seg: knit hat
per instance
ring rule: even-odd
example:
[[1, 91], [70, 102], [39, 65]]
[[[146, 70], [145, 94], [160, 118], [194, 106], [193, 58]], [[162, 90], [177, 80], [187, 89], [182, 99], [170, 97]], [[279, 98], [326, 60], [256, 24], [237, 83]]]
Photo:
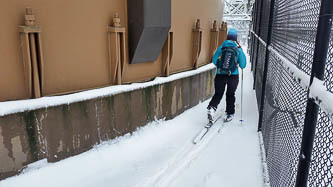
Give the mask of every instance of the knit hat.
[[227, 36], [227, 40], [230, 40], [237, 41], [237, 35], [238, 31], [236, 29], [232, 28], [230, 29], [229, 30]]

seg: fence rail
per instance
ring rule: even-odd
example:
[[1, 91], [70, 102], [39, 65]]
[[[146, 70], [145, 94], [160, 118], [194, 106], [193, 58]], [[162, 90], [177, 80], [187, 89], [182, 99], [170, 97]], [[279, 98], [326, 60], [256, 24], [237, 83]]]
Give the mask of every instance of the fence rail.
[[254, 87], [257, 97], [259, 113], [259, 124], [258, 129], [262, 133], [271, 187], [303, 187], [307, 186], [314, 187], [333, 187], [333, 37], [332, 22], [333, 2], [328, 0], [256, 0], [253, 8], [252, 27], [249, 39], [249, 44], [254, 80]]

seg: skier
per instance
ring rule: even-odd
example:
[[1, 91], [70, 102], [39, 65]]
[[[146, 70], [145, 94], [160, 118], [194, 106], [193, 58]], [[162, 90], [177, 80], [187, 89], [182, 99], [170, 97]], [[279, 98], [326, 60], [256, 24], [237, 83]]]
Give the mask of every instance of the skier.
[[239, 81], [239, 75], [238, 66], [243, 70], [246, 66], [246, 58], [244, 53], [237, 41], [237, 35], [238, 31], [235, 29], [230, 29], [228, 32], [226, 41], [218, 48], [214, 55], [212, 60], [214, 64], [217, 68], [214, 83], [215, 89], [215, 93], [210, 102], [207, 108], [208, 110], [208, 118], [211, 123], [214, 119], [214, 117], [217, 107], [221, 100], [227, 85], [226, 100], [226, 115], [224, 119], [227, 123], [232, 120], [235, 112], [235, 94]]

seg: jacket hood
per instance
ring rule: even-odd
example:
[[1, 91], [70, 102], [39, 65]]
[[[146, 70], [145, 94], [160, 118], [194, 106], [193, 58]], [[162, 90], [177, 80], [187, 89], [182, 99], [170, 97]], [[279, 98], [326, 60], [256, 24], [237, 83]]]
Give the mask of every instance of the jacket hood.
[[226, 40], [226, 42], [225, 40], [222, 46], [223, 47], [228, 47], [232, 46], [237, 47], [237, 45], [235, 41], [230, 40]]

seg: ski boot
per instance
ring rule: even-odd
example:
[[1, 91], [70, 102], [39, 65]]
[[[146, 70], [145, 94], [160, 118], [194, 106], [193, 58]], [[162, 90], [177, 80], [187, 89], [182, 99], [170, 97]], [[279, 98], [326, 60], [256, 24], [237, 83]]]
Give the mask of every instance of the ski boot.
[[216, 108], [209, 106], [207, 108], [207, 116], [209, 121], [209, 125], [210, 123], [212, 125], [214, 121], [215, 116]]
[[225, 122], [229, 122], [232, 121], [232, 120], [234, 116], [234, 114], [227, 114], [224, 119]]

